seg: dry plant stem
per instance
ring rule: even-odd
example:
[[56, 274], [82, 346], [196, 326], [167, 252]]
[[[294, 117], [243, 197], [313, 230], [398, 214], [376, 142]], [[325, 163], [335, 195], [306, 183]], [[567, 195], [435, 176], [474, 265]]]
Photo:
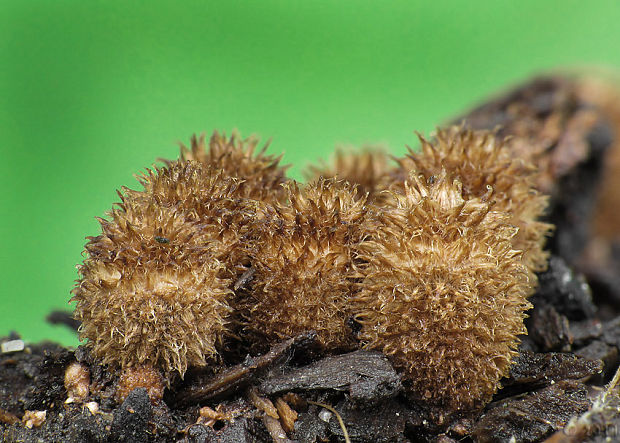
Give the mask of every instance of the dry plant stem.
[[328, 405], [322, 403], [316, 402], [309, 400], [307, 400], [308, 403], [316, 405], [326, 409], [335, 414], [336, 417], [343, 432], [343, 435], [346, 443], [350, 443], [351, 441], [346, 427], [342, 418], [338, 412], [332, 407]]
[[274, 443], [279, 443], [292, 442], [292, 440], [288, 439], [287, 435], [281, 425], [280, 421], [266, 414], [263, 418], [263, 422], [268, 431], [272, 438]]
[[249, 381], [257, 372], [275, 364], [288, 356], [293, 348], [301, 346], [314, 340], [315, 336], [314, 332], [309, 332], [279, 343], [272, 347], [270, 351], [264, 355], [249, 359], [219, 374], [209, 384], [192, 384], [183, 388], [175, 393], [173, 402], [176, 407], [181, 407], [196, 404], [221, 396], [232, 393], [247, 384]]

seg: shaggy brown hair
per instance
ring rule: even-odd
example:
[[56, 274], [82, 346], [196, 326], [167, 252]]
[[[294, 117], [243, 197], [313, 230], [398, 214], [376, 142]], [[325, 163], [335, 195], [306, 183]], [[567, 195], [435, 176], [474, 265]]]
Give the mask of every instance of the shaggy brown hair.
[[87, 257], [79, 268], [79, 278], [73, 292], [76, 303], [75, 318], [82, 322], [80, 336], [103, 362], [123, 369], [148, 365], [159, 369], [168, 377], [173, 371], [183, 375], [189, 365], [202, 365], [217, 358], [218, 346], [230, 323], [232, 288], [235, 278], [246, 269], [247, 259], [240, 244], [260, 205], [281, 200], [285, 194], [282, 184], [285, 180], [284, 169], [278, 166], [278, 158], [253, 153], [256, 143], [252, 141], [238, 142], [236, 136], [227, 139], [216, 132], [211, 139], [209, 152], [205, 151], [204, 136], [199, 141], [193, 136], [191, 152], [185, 148], [179, 161], [168, 161], [166, 167], [149, 170], [139, 178], [145, 190], [139, 191], [122, 188], [121, 203], [109, 213], [109, 220], [100, 219], [102, 234], [89, 238], [86, 248]]
[[[532, 270], [538, 272], [547, 268], [548, 253], [543, 248], [545, 241], [553, 226], [539, 220], [544, 213], [548, 203], [548, 197], [537, 191], [535, 187], [538, 179], [538, 172], [532, 164], [520, 159], [513, 158], [504, 141], [488, 131], [473, 131], [459, 127], [453, 127], [446, 129], [439, 129], [432, 142], [419, 135], [422, 152], [416, 153], [410, 149], [408, 155], [400, 161], [399, 177], [406, 177], [410, 170], [420, 173], [427, 179], [441, 174], [444, 169], [452, 176], [458, 178], [462, 185], [464, 199], [483, 198], [492, 190], [492, 198], [495, 202], [494, 210], [510, 214], [509, 222], [520, 229], [513, 239], [513, 247], [524, 252], [524, 263]], [[391, 188], [403, 190], [404, 179], [395, 181]]]
[[247, 326], [250, 331], [269, 340], [288, 338], [309, 330], [316, 330], [319, 344], [331, 351], [350, 349], [355, 345], [348, 322], [351, 315], [348, 305], [352, 284], [348, 277], [352, 271], [352, 248], [361, 238], [364, 218], [366, 214], [365, 197], [357, 195], [357, 190], [346, 182], [322, 178], [300, 189], [296, 183], [287, 186], [289, 204], [278, 204], [265, 210], [261, 223], [257, 225], [256, 239], [249, 254], [252, 265], [255, 271], [250, 298], [247, 307], [251, 321]]
[[402, 193], [390, 193], [389, 206], [376, 212], [367, 225], [371, 237], [357, 246], [360, 275], [364, 278], [352, 300], [352, 306], [362, 327], [360, 337], [368, 347], [380, 350], [390, 357], [394, 365], [402, 371], [414, 394], [421, 400], [457, 409], [479, 406], [488, 401], [499, 386], [499, 380], [507, 374], [518, 343], [518, 335], [527, 333], [523, 324], [524, 312], [531, 307], [527, 299], [532, 290], [528, 276], [528, 269], [522, 262], [520, 253], [512, 245], [517, 229], [510, 225], [510, 214], [495, 209], [488, 198], [463, 198], [463, 185], [444, 172], [427, 183], [423, 176], [412, 174], [409, 182], [404, 183]]
[[347, 181], [353, 185], [357, 185], [358, 189], [358, 196], [368, 195], [371, 201], [378, 197], [380, 192], [386, 189], [386, 183], [389, 183], [389, 171], [394, 168], [389, 166], [390, 157], [382, 150], [378, 148], [368, 148], [358, 152], [354, 151], [337, 150], [331, 165], [322, 162], [319, 166], [310, 166], [305, 173], [306, 177], [311, 181], [320, 177], [329, 178], [335, 178]]

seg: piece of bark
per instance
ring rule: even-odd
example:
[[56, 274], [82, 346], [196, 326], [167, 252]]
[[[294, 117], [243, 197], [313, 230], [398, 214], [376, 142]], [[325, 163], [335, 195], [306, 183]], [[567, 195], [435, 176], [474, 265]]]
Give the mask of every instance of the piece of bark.
[[561, 257], [555, 256], [550, 257], [548, 270], [538, 275], [538, 286], [535, 294], [529, 299], [535, 307], [544, 304], [551, 305], [560, 314], [564, 315], [570, 320], [582, 320], [588, 318], [592, 318], [596, 313], [597, 309], [593, 302], [591, 289], [583, 276], [574, 272]]
[[583, 383], [571, 380], [559, 382], [523, 396], [519, 396], [508, 398], [490, 405], [487, 410], [475, 424], [472, 435], [476, 442], [533, 442], [537, 441], [564, 427], [573, 416], [581, 414], [587, 411], [591, 405], [587, 395], [587, 388]]
[[599, 360], [603, 362], [603, 370], [600, 379], [593, 379], [593, 381], [597, 381], [601, 383], [612, 376], [615, 368], [618, 366], [618, 348], [614, 346], [611, 346], [600, 340], [595, 340], [586, 346], [575, 351], [575, 355], [591, 360]]
[[275, 395], [296, 390], [324, 390], [328, 389], [347, 392], [352, 401], [368, 404], [395, 396], [401, 389], [400, 378], [385, 356], [378, 352], [361, 350], [346, 354], [325, 358], [305, 367], [290, 370], [281, 375], [275, 376], [265, 380], [259, 386], [260, 391], [267, 395]]
[[552, 305], [543, 305], [535, 308], [530, 316], [526, 321], [529, 336], [537, 345], [539, 351], [570, 351], [570, 347], [573, 341], [573, 339], [570, 333], [568, 320], [565, 316], [558, 313]]

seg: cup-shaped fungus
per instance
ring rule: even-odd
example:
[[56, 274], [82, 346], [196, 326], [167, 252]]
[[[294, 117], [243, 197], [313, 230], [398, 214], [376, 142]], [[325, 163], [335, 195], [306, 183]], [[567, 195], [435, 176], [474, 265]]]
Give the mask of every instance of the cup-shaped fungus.
[[518, 229], [508, 224], [512, 215], [493, 210], [492, 204], [480, 198], [463, 199], [462, 184], [444, 173], [427, 183], [422, 176], [412, 174], [401, 193], [391, 193], [385, 208], [378, 209], [368, 224], [369, 238], [358, 245], [359, 270], [363, 279], [351, 303], [362, 326], [360, 338], [368, 347], [383, 351], [402, 372], [414, 396], [430, 403], [457, 409], [479, 406], [489, 400], [498, 387], [500, 379], [507, 374], [518, 343], [518, 335], [526, 333], [523, 322], [526, 310], [532, 307], [526, 298], [532, 292], [527, 269], [521, 259], [521, 252], [513, 248], [512, 243]]
[[348, 304], [352, 289], [352, 247], [361, 240], [363, 220], [366, 215], [365, 197], [357, 195], [355, 188], [343, 181], [321, 179], [300, 188], [295, 184], [287, 185], [288, 203], [265, 207], [261, 222], [255, 225], [257, 231], [249, 255], [255, 272], [249, 296], [245, 303], [251, 320], [246, 327], [252, 333], [270, 340], [288, 338], [310, 330], [316, 331], [318, 343], [330, 351], [353, 349], [355, 343], [349, 324], [351, 314]]

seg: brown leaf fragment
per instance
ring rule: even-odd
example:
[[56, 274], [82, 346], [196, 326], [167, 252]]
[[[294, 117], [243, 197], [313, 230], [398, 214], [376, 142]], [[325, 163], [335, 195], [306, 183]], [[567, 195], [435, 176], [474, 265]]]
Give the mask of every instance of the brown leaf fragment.
[[590, 408], [590, 403], [587, 398], [587, 388], [582, 382], [568, 380], [564, 380], [527, 395], [512, 397], [492, 404], [487, 412], [485, 412], [475, 425], [472, 434], [475, 442], [484, 442], [511, 441], [516, 443], [537, 441], [562, 428], [572, 416], [586, 412]]
[[567, 353], [533, 353], [529, 351], [522, 351], [515, 360], [510, 372], [510, 377], [502, 382], [504, 387], [508, 387], [512, 390], [516, 388], [529, 390], [551, 384], [558, 381], [570, 379], [587, 379], [602, 372], [603, 365], [600, 360], [591, 360]]
[[389, 362], [381, 353], [373, 351], [356, 351], [351, 353], [325, 358], [312, 364], [263, 381], [259, 387], [260, 391], [267, 395], [274, 395], [293, 390], [321, 390], [330, 389], [348, 392], [351, 400], [369, 403], [394, 396], [401, 389], [400, 378]]

